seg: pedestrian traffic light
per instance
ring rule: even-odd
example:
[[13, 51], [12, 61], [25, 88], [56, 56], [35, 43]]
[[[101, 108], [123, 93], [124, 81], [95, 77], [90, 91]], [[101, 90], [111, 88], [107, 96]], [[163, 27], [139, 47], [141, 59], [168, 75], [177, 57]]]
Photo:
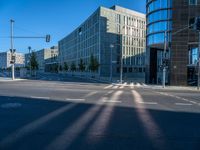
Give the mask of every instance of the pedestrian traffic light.
[[46, 42], [50, 42], [50, 38], [51, 38], [49, 34], [47, 35], [46, 36]]
[[197, 31], [200, 31], [200, 17], [197, 17], [196, 20], [195, 24], [196, 23], [195, 27]]

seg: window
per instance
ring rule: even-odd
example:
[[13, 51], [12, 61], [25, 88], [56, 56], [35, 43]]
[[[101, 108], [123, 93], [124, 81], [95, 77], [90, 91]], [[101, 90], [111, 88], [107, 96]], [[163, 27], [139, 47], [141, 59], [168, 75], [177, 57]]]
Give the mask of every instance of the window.
[[197, 0], [189, 0], [189, 5], [197, 5]]
[[191, 48], [189, 52], [189, 64], [197, 64], [198, 60], [198, 48]]

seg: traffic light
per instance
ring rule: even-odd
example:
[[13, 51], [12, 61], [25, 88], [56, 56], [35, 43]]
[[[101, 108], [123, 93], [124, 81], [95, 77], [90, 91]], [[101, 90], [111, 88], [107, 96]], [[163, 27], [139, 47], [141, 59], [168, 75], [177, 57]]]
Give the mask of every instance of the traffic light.
[[189, 23], [189, 27], [190, 29], [194, 29], [195, 21], [195, 17], [191, 18], [190, 17]]
[[170, 62], [169, 63], [169, 59], [165, 58], [165, 60], [164, 58], [162, 64], [165, 66], [169, 66]]
[[46, 42], [50, 42], [50, 38], [51, 38], [49, 34], [47, 35], [46, 36]]
[[200, 17], [194, 17], [190, 19], [189, 22], [189, 28], [197, 31], [200, 31]]
[[200, 17], [197, 17], [196, 20], [195, 24], [196, 23], [195, 27], [197, 31], [200, 31]]

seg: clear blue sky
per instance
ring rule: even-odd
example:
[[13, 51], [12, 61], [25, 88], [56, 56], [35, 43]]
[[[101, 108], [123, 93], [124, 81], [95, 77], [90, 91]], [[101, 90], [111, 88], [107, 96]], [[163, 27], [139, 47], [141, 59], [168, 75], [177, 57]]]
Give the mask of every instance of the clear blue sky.
[[14, 39], [14, 48], [19, 52], [27, 53], [27, 47], [31, 45], [32, 49], [39, 50], [43, 48], [47, 48], [52, 46], [57, 45], [58, 41], [68, 34], [76, 28], [100, 6], [110, 7], [113, 5], [117, 4], [121, 6], [141, 12], [145, 13], [145, 0], [0, 0], [0, 51], [7, 51], [10, 47], [10, 39], [2, 38], [2, 37], [10, 35], [10, 18], [15, 20], [14, 28], [14, 32], [15, 36], [42, 36], [47, 34], [51, 34], [52, 38], [51, 43], [45, 43], [45, 40], [41, 39]]

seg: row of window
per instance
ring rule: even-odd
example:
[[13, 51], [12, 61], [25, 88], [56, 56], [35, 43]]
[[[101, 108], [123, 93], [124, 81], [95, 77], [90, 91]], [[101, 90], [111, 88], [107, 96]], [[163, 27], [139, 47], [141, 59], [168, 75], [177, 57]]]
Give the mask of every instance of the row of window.
[[167, 30], [171, 30], [172, 28], [172, 22], [170, 21], [160, 21], [162, 22], [157, 22], [152, 24], [148, 26], [147, 30], [147, 34], [151, 34], [151, 33], [163, 31]]
[[[123, 23], [125, 25], [131, 26], [139, 28], [143, 28], [144, 30], [145, 26], [145, 23], [146, 25], [145, 20], [144, 18], [143, 20], [138, 18], [139, 17], [132, 17], [134, 16], [128, 17], [130, 16], [124, 16]], [[116, 23], [121, 24], [122, 24], [121, 17], [123, 15], [117, 14], [116, 17]]]
[[172, 6], [172, 0], [156, 0], [152, 1], [148, 6], [147, 9], [147, 13], [149, 13], [155, 10], [166, 8], [171, 8]]
[[189, 51], [189, 64], [191, 64], [196, 65], [198, 61], [198, 48], [191, 48]]
[[146, 42], [145, 38], [143, 39], [134, 38], [130, 37], [123, 37], [123, 45], [127, 45], [139, 47], [145, 47], [146, 46]]
[[161, 20], [168, 20], [172, 18], [172, 11], [170, 10], [159, 10], [161, 11], [157, 11], [151, 14], [147, 17], [147, 20], [148, 24], [152, 22], [158, 21]]

